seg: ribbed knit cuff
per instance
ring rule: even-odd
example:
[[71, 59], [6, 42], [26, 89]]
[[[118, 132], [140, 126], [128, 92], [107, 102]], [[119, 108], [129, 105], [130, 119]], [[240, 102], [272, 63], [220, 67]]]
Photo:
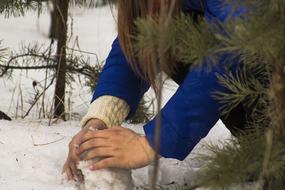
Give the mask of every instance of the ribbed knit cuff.
[[87, 122], [91, 119], [95, 119], [96, 118], [102, 120], [106, 125], [109, 128], [115, 125], [121, 125], [122, 123], [126, 118], [130, 111], [130, 108], [128, 104], [123, 100], [119, 98], [112, 96], [106, 96], [108, 95], [99, 97], [92, 102], [90, 106], [86, 115], [82, 118], [81, 123], [80, 122], [81, 127], [84, 127]]

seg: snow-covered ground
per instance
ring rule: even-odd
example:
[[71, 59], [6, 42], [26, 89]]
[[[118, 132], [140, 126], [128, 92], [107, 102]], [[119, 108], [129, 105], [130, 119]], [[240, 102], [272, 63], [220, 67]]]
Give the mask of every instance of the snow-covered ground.
[[[94, 53], [92, 54], [84, 54], [84, 56], [90, 56], [91, 63], [95, 63], [98, 56], [99, 61], [103, 61], [107, 56], [111, 47], [112, 42], [116, 36], [116, 28], [114, 14], [110, 7], [104, 7], [99, 9], [83, 10], [85, 9], [74, 8], [70, 11], [69, 24], [69, 35], [68, 46], [85, 52]], [[47, 11], [44, 11], [39, 17], [36, 12], [29, 12], [23, 17], [11, 17], [8, 19], [0, 15], [0, 22], [1, 26], [0, 33], [0, 42], [2, 39], [1, 47], [6, 47], [14, 51], [20, 51], [20, 46], [38, 43], [40, 45], [48, 46], [51, 41], [47, 38], [50, 24], [50, 17]], [[0, 96], [1, 103], [0, 110], [11, 115], [22, 115], [22, 110], [18, 109], [16, 112], [17, 103], [19, 106], [21, 97], [23, 97], [26, 107], [25, 112], [27, 108], [27, 103], [29, 99], [33, 98], [35, 91], [32, 85], [32, 81], [38, 81], [43, 87], [44, 83], [45, 72], [31, 71], [27, 74], [25, 70], [21, 72], [13, 72], [12, 79], [1, 78], [0, 83], [0, 87], [1, 91]], [[77, 89], [67, 89], [70, 93], [67, 94], [68, 98], [70, 97], [73, 103], [71, 110], [82, 115], [87, 110], [91, 94], [89, 88], [79, 85], [78, 82], [72, 85]], [[47, 111], [50, 108], [54, 88], [52, 85], [48, 91], [49, 96], [46, 101]]]
[[67, 144], [73, 134], [78, 131], [77, 122], [67, 122], [54, 126], [49, 126], [41, 121], [23, 121], [18, 120], [10, 122], [2, 121], [0, 123], [0, 145], [1, 149], [0, 158], [0, 189], [19, 190], [28, 190], [32, 189], [36, 190], [53, 189], [75, 189], [72, 184], [63, 184], [61, 176], [61, 168], [67, 153]]
[[[23, 120], [15, 119], [11, 122], [5, 121], [0, 121], [0, 189], [13, 190], [37, 190], [54, 189], [58, 190], [65, 189], [76, 189], [75, 184], [67, 182], [62, 178], [61, 173], [62, 166], [66, 158], [68, 144], [74, 134], [80, 130], [78, 120], [58, 123], [53, 123], [50, 127], [47, 120], [39, 120], [31, 117]], [[96, 53], [101, 61], [105, 59], [110, 49], [111, 44], [116, 34], [115, 20], [109, 7], [90, 10], [74, 9], [71, 13], [73, 29], [71, 31], [72, 37], [69, 44], [72, 46], [77, 38], [81, 50]], [[48, 43], [47, 35], [49, 26], [49, 15], [44, 13], [38, 18], [36, 13], [28, 13], [25, 17], [5, 19], [0, 16], [0, 38], [4, 40], [3, 45], [12, 49], [17, 50], [20, 43], [29, 43], [33, 42]], [[161, 159], [161, 167], [160, 171], [159, 184], [166, 185], [170, 188], [186, 185], [190, 183], [194, 173], [201, 165], [195, 159], [195, 154], [203, 149], [203, 144], [210, 141], [216, 143], [231, 136], [220, 121], [211, 131], [207, 138], [202, 141], [189, 156], [185, 161], [179, 162], [175, 160], [165, 159]], [[25, 94], [27, 94], [22, 96], [27, 99], [33, 91], [31, 84], [33, 80], [41, 81], [42, 73], [30, 72], [27, 78], [26, 72], [16, 72], [13, 76], [13, 80], [0, 78], [0, 110], [14, 116], [20, 91]], [[73, 111], [77, 113], [81, 116], [86, 112], [91, 94], [86, 88], [80, 86], [76, 86], [71, 97], [73, 104]], [[136, 186], [143, 186], [148, 183], [148, 178], [149, 168], [141, 168], [143, 169], [134, 170], [132, 175], [135, 182]], [[169, 89], [165, 91], [165, 102], [173, 93], [176, 87], [173, 84]], [[142, 134], [142, 125], [130, 125], [126, 124], [124, 125]]]
[[[79, 121], [70, 121], [48, 126], [48, 121], [44, 120], [17, 120], [12, 122], [4, 121], [0, 121], [0, 174], [0, 189], [11, 190], [51, 190], [49, 189], [63, 190], [67, 189], [71, 190], [76, 189], [75, 183], [66, 182], [61, 174], [61, 170], [66, 157], [68, 144], [74, 134], [79, 131]], [[202, 141], [188, 157], [185, 161], [181, 162], [171, 159], [161, 159], [161, 165], [159, 175], [159, 184], [168, 187], [182, 187], [191, 183], [194, 172], [202, 165], [195, 160], [195, 153], [200, 152], [204, 143], [210, 141], [216, 143], [222, 138], [229, 137], [229, 133], [225, 129], [222, 123], [218, 123], [212, 130], [207, 138]], [[145, 187], [148, 182], [149, 167], [133, 170], [132, 174], [136, 187]], [[125, 125], [128, 127], [142, 134], [141, 125]]]

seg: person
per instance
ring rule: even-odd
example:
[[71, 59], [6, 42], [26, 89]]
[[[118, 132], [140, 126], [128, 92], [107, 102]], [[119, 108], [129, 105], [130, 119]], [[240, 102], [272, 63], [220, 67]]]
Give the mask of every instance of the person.
[[[137, 109], [139, 102], [144, 94], [154, 82], [157, 73], [155, 69], [147, 59], [136, 62], [133, 53], [131, 35], [135, 33], [133, 21], [137, 18], [144, 17], [148, 14], [156, 14], [159, 10], [160, 1], [148, 0], [144, 1], [118, 0], [118, 37], [114, 40], [111, 51], [101, 74], [88, 111], [81, 121], [82, 130], [75, 135], [69, 145], [69, 153], [63, 168], [69, 179], [75, 179], [79, 176], [76, 164], [81, 160], [91, 160], [100, 156], [101, 160], [90, 166], [90, 170], [96, 170], [113, 167], [130, 169], [143, 167], [151, 163], [155, 157], [155, 134], [156, 118], [144, 125], [145, 136], [141, 136], [130, 130], [120, 126], [124, 120], [131, 117]], [[228, 117], [223, 117], [220, 112], [220, 103], [211, 95], [215, 91], [223, 91], [227, 90], [218, 82], [217, 75], [225, 73], [226, 68], [218, 65], [227, 65], [226, 54], [219, 58], [219, 64], [210, 70], [206, 69], [206, 63], [199, 68], [189, 69], [188, 64], [175, 63], [175, 71], [169, 75], [180, 86], [161, 111], [160, 145], [159, 154], [163, 157], [183, 160], [200, 140], [207, 135], [210, 130], [220, 118], [229, 129], [234, 132], [236, 128], [244, 128], [248, 112], [241, 104], [228, 114]], [[231, 19], [243, 16], [246, 11], [243, 7], [237, 8], [220, 0], [175, 0], [175, 12], [182, 11], [194, 18], [198, 15], [203, 15], [209, 23], [216, 22], [226, 22]], [[233, 72], [236, 68], [230, 67], [226, 69]], [[162, 69], [171, 66], [162, 64]], [[173, 1], [164, 1], [169, 3]]]

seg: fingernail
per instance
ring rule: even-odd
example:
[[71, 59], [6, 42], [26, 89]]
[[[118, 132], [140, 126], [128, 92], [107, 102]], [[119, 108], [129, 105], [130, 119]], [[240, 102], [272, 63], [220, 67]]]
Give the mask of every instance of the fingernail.
[[90, 125], [89, 130], [94, 132], [95, 131], [96, 131], [95, 127], [94, 129], [92, 125], [91, 127]]
[[74, 144], [74, 146], [77, 150], [79, 148], [79, 144]]
[[92, 165], [88, 167], [90, 168], [89, 169], [92, 171], [96, 170], [94, 169], [96, 168]]

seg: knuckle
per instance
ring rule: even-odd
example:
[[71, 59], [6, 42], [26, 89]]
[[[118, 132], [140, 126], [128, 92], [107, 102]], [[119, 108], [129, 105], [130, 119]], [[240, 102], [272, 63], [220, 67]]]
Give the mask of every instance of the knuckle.
[[118, 135], [118, 131], [116, 130], [110, 130], [109, 132], [109, 136], [113, 137], [114, 136]]
[[78, 134], [76, 134], [76, 135], [72, 137], [71, 141], [73, 142], [76, 141], [77, 137], [78, 139]]
[[77, 160], [77, 156], [74, 154], [72, 154], [71, 157], [70, 164], [71, 164]]
[[74, 140], [72, 140], [68, 143], [70, 144], [68, 145], [70, 149], [74, 148], [74, 143], [75, 145]]
[[85, 138], [87, 138], [87, 139], [91, 137], [92, 137], [93, 132], [89, 130], [86, 132]]
[[120, 144], [120, 139], [117, 137], [113, 137], [115, 138], [110, 139], [110, 143], [114, 144], [112, 145]]
[[107, 160], [103, 160], [102, 164], [104, 164], [106, 166], [110, 166], [111, 165], [111, 161], [106, 159]]
[[85, 145], [84, 146], [80, 146], [79, 150], [78, 148], [78, 153], [80, 154], [84, 152], [86, 150]]

